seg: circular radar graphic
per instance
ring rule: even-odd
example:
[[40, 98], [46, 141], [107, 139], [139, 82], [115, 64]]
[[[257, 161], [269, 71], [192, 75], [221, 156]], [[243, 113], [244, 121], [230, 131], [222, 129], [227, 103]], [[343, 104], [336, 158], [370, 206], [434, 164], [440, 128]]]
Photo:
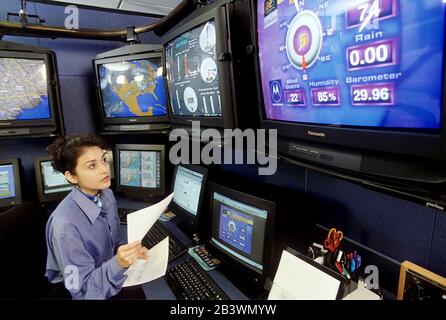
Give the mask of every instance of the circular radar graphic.
[[217, 66], [214, 60], [213, 59], [208, 57], [203, 60], [201, 64], [200, 71], [201, 76], [203, 80], [204, 81], [208, 83], [212, 82], [216, 79], [217, 75]]
[[183, 96], [186, 107], [190, 112], [194, 112], [197, 110], [198, 106], [198, 101], [197, 96], [195, 92], [191, 87], [187, 87], [184, 92]]
[[286, 48], [288, 57], [292, 65], [298, 69], [304, 70], [312, 66], [317, 61], [322, 45], [322, 27], [319, 19], [316, 14], [309, 10], [305, 10], [296, 15], [290, 24], [286, 38]]
[[236, 226], [234, 222], [232, 221], [231, 220], [228, 224], [228, 227], [231, 232], [235, 232], [236, 230]]

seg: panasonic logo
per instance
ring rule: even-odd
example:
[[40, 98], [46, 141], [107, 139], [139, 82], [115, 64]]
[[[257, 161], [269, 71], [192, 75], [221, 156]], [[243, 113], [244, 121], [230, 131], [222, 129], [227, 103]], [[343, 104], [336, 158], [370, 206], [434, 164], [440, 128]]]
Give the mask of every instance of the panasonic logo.
[[129, 122], [136, 122], [139, 120], [135, 119], [129, 119]]
[[426, 205], [426, 207], [428, 207], [444, 211], [444, 207], [439, 205], [435, 203], [433, 203], [427, 202]]
[[313, 136], [325, 138], [326, 136], [327, 135], [323, 132], [319, 132], [307, 131], [307, 133], [309, 136]]

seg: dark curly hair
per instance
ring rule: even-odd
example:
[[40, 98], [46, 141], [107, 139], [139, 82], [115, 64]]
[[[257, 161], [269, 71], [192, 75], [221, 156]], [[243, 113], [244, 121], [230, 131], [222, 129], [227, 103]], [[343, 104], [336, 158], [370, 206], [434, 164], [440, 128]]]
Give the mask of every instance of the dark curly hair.
[[67, 171], [75, 175], [75, 170], [78, 158], [82, 155], [84, 148], [96, 146], [103, 149], [105, 148], [105, 144], [101, 137], [93, 134], [86, 134], [84, 135], [79, 135], [57, 138], [52, 144], [47, 147], [47, 151], [52, 157], [52, 165], [55, 170], [64, 174]]

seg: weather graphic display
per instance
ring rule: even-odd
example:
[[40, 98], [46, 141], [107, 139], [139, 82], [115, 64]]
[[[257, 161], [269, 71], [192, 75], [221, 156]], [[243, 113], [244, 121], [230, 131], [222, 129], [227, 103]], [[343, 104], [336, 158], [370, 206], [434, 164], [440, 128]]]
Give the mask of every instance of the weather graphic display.
[[51, 119], [51, 114], [48, 96], [47, 69], [44, 60], [8, 58], [0, 58], [0, 121], [5, 120], [24, 120], [47, 119]]
[[142, 59], [140, 60], [131, 60], [113, 63], [102, 64], [98, 66], [101, 93], [103, 102], [104, 113], [107, 118], [151, 117], [167, 115], [164, 82], [162, 74], [162, 70], [159, 66], [162, 61], [151, 61]]
[[160, 153], [155, 151], [141, 151], [121, 150], [119, 155], [120, 159], [120, 166], [119, 170], [120, 180], [120, 184], [124, 186], [146, 188], [160, 188]]
[[220, 209], [220, 227], [219, 238], [225, 242], [247, 254], [251, 254], [251, 246], [253, 230], [253, 226], [254, 222], [253, 218], [228, 206], [222, 205]]
[[221, 102], [218, 77], [218, 71], [216, 49], [216, 32], [214, 21], [211, 20], [181, 35], [166, 45], [166, 61], [167, 79], [173, 115], [188, 116], [221, 116]]
[[442, 0], [422, 1], [375, 0], [340, 1], [302, 0], [258, 0], [257, 19], [260, 68], [266, 118], [273, 120], [315, 124], [438, 130], [440, 128], [443, 79], [443, 59], [445, 20], [445, 4]]

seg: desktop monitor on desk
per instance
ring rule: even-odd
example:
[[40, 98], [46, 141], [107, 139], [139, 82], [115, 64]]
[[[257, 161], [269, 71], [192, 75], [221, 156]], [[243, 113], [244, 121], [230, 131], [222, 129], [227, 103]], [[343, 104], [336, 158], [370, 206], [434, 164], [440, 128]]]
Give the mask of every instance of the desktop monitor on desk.
[[17, 159], [11, 159], [9, 160], [0, 160], [0, 208], [4, 207], [8, 207], [22, 203], [21, 190], [20, 178], [19, 169], [19, 163]]
[[236, 285], [249, 297], [260, 297], [264, 290], [264, 283], [270, 271], [273, 236], [273, 228], [275, 217], [275, 203], [225, 187], [211, 183], [209, 187], [211, 206], [211, 224], [209, 246], [213, 254], [223, 262], [222, 269], [232, 281]]
[[165, 182], [164, 178], [165, 164], [165, 149], [164, 145], [150, 145], [128, 144], [118, 144], [115, 149], [116, 153], [114, 157], [115, 166], [116, 170], [115, 174], [116, 182], [116, 191], [123, 193], [124, 195], [136, 200], [150, 203], [165, 195]]
[[40, 157], [35, 160], [35, 170], [38, 194], [39, 202], [48, 202], [60, 200], [64, 198], [72, 189], [73, 185], [68, 182], [63, 173], [54, 170], [51, 162], [53, 157], [49, 156], [43, 156], [45, 157]]
[[199, 230], [199, 222], [202, 203], [207, 179], [208, 170], [203, 167], [195, 165], [187, 165], [179, 164], [175, 169], [172, 187], [174, 194], [170, 207], [171, 209], [183, 222], [178, 225], [182, 230], [188, 234], [196, 234]]

